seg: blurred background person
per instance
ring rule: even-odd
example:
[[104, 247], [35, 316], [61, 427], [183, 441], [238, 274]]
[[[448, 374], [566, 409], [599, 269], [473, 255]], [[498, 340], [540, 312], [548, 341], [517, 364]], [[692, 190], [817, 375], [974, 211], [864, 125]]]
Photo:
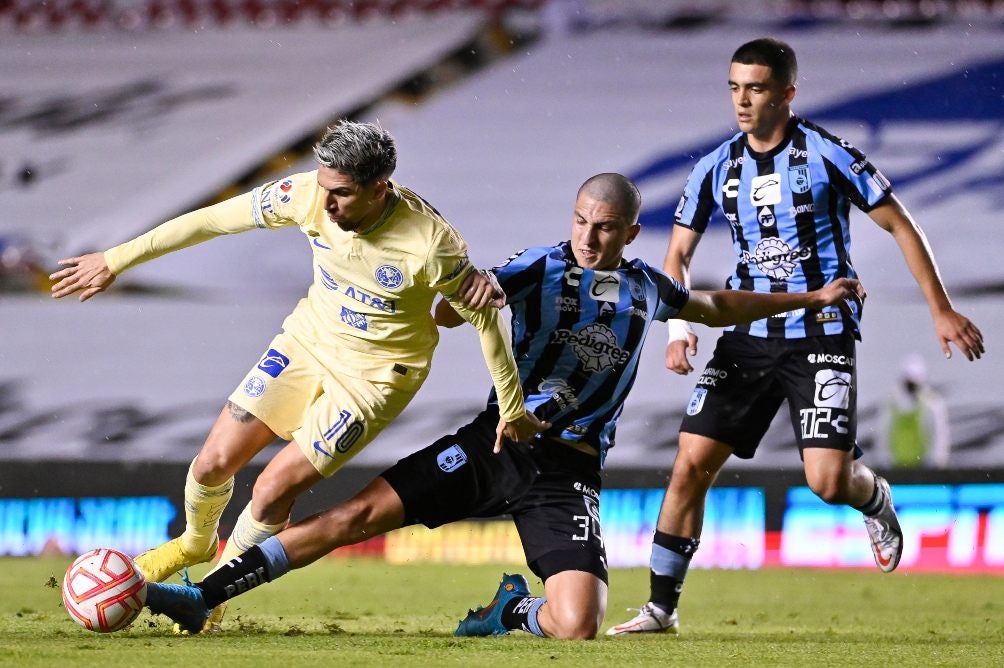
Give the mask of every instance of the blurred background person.
[[951, 445], [946, 405], [940, 393], [929, 383], [926, 363], [920, 355], [912, 354], [903, 359], [895, 388], [883, 406], [878, 443], [880, 451], [887, 456], [890, 464], [896, 467], [911, 468], [922, 467], [947, 468], [949, 464]]

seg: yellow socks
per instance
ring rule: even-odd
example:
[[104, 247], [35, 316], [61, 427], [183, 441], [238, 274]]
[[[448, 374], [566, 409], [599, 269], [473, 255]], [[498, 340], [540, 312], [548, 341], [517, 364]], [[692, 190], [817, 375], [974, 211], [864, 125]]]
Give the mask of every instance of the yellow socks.
[[231, 478], [220, 486], [212, 487], [202, 485], [194, 479], [191, 465], [186, 479], [185, 492], [185, 506], [186, 528], [181, 538], [182, 547], [190, 554], [200, 554], [209, 549], [217, 533], [219, 520], [233, 493], [234, 478]]

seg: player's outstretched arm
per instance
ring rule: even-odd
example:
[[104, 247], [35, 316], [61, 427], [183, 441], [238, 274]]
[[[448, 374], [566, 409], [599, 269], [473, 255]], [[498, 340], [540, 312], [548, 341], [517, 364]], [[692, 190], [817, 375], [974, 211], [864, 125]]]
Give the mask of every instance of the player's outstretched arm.
[[60, 260], [59, 264], [67, 267], [50, 275], [50, 280], [55, 282], [51, 290], [53, 298], [60, 298], [80, 291], [80, 301], [84, 301], [108, 288], [119, 274], [132, 267], [170, 252], [196, 244], [221, 235], [238, 233], [256, 227], [248, 213], [251, 209], [252, 195], [248, 193], [183, 215], [166, 222], [140, 236], [101, 253], [94, 253]]
[[51, 289], [52, 297], [58, 299], [75, 293], [80, 292], [79, 301], [83, 302], [95, 295], [105, 290], [114, 282], [116, 275], [109, 270], [103, 253], [98, 252], [59, 260], [58, 264], [66, 267], [48, 276], [54, 283]]
[[710, 291], [691, 291], [689, 301], [679, 313], [680, 318], [714, 327], [725, 326], [753, 321], [779, 313], [800, 308], [819, 309], [828, 306], [842, 306], [848, 301], [863, 301], [865, 294], [863, 286], [855, 279], [839, 278], [820, 289], [805, 293], [776, 293], [772, 294], [730, 290]]
[[933, 253], [923, 231], [895, 195], [891, 194], [868, 214], [877, 224], [891, 234], [899, 247], [911, 272], [921, 289], [931, 311], [935, 332], [946, 358], [951, 358], [952, 354], [950, 344], [954, 344], [970, 361], [980, 358], [985, 351], [983, 336], [979, 328], [966, 317], [956, 311], [952, 305], [940, 275]]

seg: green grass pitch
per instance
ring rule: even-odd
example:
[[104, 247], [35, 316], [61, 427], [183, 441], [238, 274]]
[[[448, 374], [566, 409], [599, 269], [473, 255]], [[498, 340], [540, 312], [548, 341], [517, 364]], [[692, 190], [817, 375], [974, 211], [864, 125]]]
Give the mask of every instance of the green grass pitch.
[[[681, 614], [682, 635], [598, 639], [594, 641], [549, 641], [521, 633], [493, 639], [457, 639], [451, 634], [468, 607], [490, 600], [503, 570], [520, 570], [510, 566], [388, 565], [380, 561], [328, 559], [239, 598], [231, 604], [225, 633], [184, 638], [173, 634], [168, 620], [144, 613], [128, 630], [108, 635], [86, 632], [74, 624], [62, 610], [59, 588], [46, 585], [51, 577], [60, 582], [69, 558], [0, 559], [0, 666], [170, 666], [176, 668], [346, 666], [614, 666], [932, 666], [1004, 666], [1004, 578], [989, 576], [956, 576], [860, 571], [771, 570], [757, 571], [692, 570]], [[647, 592], [647, 570], [613, 570], [606, 627], [628, 618], [624, 608], [640, 605]], [[542, 593], [540, 582], [530, 578], [535, 593]]]

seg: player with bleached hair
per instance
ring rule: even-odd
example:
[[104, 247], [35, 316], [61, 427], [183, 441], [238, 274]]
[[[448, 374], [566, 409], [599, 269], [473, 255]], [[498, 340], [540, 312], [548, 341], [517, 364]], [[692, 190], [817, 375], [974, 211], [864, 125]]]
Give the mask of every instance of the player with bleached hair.
[[[797, 61], [791, 46], [776, 39], [761, 38], [741, 45], [732, 56], [728, 82], [739, 132], [701, 160], [692, 171], [679, 204], [663, 269], [687, 285], [691, 260], [713, 211], [720, 208], [730, 226], [737, 263], [727, 286], [752, 293], [802, 292], [815, 289], [840, 276], [856, 277], [851, 258], [849, 212], [851, 203], [892, 235], [928, 302], [937, 336], [947, 357], [952, 342], [972, 361], [985, 351], [980, 330], [952, 307], [925, 236], [893, 192], [888, 181], [856, 148], [790, 111], [796, 91]], [[610, 636], [678, 630], [677, 604], [692, 557], [699, 546], [706, 494], [729, 457], [751, 458], [783, 400], [787, 402], [808, 485], [825, 503], [849, 505], [862, 512], [876, 565], [885, 573], [898, 565], [904, 544], [888, 483], [858, 460], [862, 451], [856, 446], [856, 350], [860, 308], [846, 315], [834, 308], [800, 309], [732, 328], [723, 334], [692, 395], [680, 429], [679, 448], [652, 542], [650, 598], [634, 618], [607, 631]], [[666, 356], [667, 367], [681, 375], [693, 371], [686, 354], [696, 355], [697, 338], [683, 322], [673, 321]]]
[[[575, 201], [570, 242], [520, 251], [492, 271], [512, 310], [513, 343], [527, 409], [551, 426], [527, 443], [510, 443], [499, 451], [493, 433], [500, 406], [493, 392], [486, 409], [469, 424], [391, 466], [352, 499], [295, 524], [234, 559], [195, 586], [149, 584], [147, 606], [152, 612], [166, 614], [192, 633], [200, 631], [210, 610], [235, 596], [309, 564], [341, 546], [353, 544], [406, 525], [423, 524], [431, 528], [470, 517], [513, 516], [530, 570], [544, 582], [544, 597], [533, 597], [524, 575], [504, 575], [493, 602], [468, 614], [455, 633], [461, 636], [501, 635], [517, 629], [552, 638], [593, 638], [603, 620], [607, 598], [607, 564], [599, 520], [600, 470], [614, 440], [616, 424], [637, 371], [641, 349], [651, 323], [676, 316], [717, 326], [751, 320], [793, 308], [818, 308], [864, 297], [856, 280], [842, 278], [816, 291], [773, 295], [732, 291], [692, 292], [640, 260], [624, 260], [623, 249], [637, 236], [640, 196], [632, 181], [616, 173], [592, 176], [580, 187]], [[463, 322], [447, 303], [437, 305], [437, 321], [448, 327]], [[495, 295], [484, 281], [464, 294], [476, 305]]]
[[184, 567], [211, 560], [218, 553], [218, 521], [232, 494], [235, 473], [277, 438], [288, 441], [256, 479], [251, 502], [241, 513], [222, 556], [224, 562], [272, 536], [286, 525], [294, 499], [323, 478], [329, 477], [373, 440], [406, 406], [426, 379], [439, 335], [430, 311], [436, 294], [442, 295], [478, 330], [483, 354], [500, 400], [497, 439], [525, 440], [544, 425], [526, 412], [505, 325], [495, 308], [466, 309], [456, 298], [460, 286], [472, 271], [467, 246], [459, 233], [425, 199], [391, 179], [398, 157], [391, 133], [374, 124], [343, 121], [328, 129], [315, 147], [318, 169], [263, 184], [250, 192], [170, 220], [142, 236], [106, 251], [59, 261], [68, 267], [52, 274], [54, 298], [79, 292], [81, 302], [107, 289], [119, 274], [135, 265], [218, 236], [254, 230], [298, 226], [310, 248], [314, 281], [262, 356], [230, 396], [188, 472], [185, 488], [185, 533], [139, 556], [136, 560], [148, 581], [158, 583]]

